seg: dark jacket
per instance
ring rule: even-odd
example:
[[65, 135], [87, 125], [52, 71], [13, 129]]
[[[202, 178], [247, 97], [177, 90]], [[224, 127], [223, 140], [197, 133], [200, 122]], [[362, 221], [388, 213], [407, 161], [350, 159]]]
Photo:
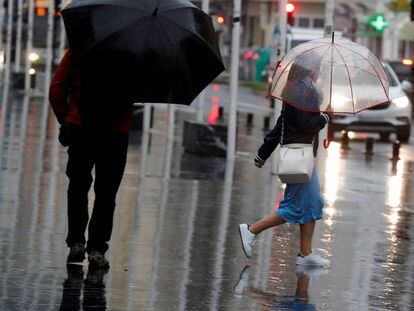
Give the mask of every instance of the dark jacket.
[[[72, 61], [72, 54], [70, 49], [69, 51], [65, 54], [56, 71], [50, 87], [49, 99], [53, 110], [60, 124], [64, 123], [73, 124], [81, 126], [85, 123], [79, 111], [77, 100], [81, 97], [81, 74], [78, 66], [71, 67]], [[125, 133], [129, 133], [132, 116], [132, 108], [123, 113], [120, 119], [113, 124], [109, 125], [115, 130]]]
[[264, 138], [264, 142], [258, 151], [255, 161], [256, 161], [263, 165], [279, 144], [281, 139], [282, 121], [284, 118], [284, 133], [283, 144], [303, 143], [310, 144], [314, 141], [314, 155], [316, 158], [319, 141], [318, 136], [319, 131], [330, 121], [329, 116], [323, 113], [315, 112], [305, 112], [292, 106], [287, 104], [283, 104], [284, 106], [280, 117], [279, 117], [275, 126]]

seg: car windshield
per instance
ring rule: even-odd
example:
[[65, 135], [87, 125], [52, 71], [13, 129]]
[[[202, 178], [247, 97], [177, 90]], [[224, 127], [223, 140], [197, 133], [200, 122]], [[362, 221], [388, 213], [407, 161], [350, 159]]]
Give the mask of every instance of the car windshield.
[[411, 74], [411, 66], [405, 65], [400, 62], [391, 62], [389, 63], [397, 75], [401, 74], [406, 75]]
[[292, 40], [291, 43], [291, 49], [292, 49], [297, 46], [304, 43], [309, 42], [309, 40]]
[[390, 83], [390, 86], [393, 87], [398, 86], [398, 82], [397, 81], [391, 73], [390, 68], [388, 66], [384, 66], [385, 70], [386, 73]]
[[405, 80], [414, 81], [414, 80], [412, 72], [412, 66], [402, 64], [401, 62], [389, 62], [389, 64], [392, 68], [398, 77], [399, 77], [400, 81]]

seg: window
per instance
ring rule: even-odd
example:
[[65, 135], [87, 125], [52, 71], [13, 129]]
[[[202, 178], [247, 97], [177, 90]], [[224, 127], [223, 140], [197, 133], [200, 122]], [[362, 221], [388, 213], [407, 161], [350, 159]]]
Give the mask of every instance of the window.
[[310, 26], [310, 20], [309, 18], [301, 17], [298, 20], [298, 26], [304, 28], [309, 28]]
[[316, 28], [324, 28], [324, 26], [325, 22], [323, 18], [314, 18], [313, 23], [313, 27]]

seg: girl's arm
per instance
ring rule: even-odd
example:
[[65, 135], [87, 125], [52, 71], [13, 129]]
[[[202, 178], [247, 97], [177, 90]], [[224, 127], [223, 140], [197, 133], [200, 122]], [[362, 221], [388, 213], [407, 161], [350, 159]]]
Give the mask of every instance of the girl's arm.
[[298, 109], [295, 112], [295, 118], [297, 129], [303, 132], [316, 134], [322, 129], [331, 121], [329, 115], [325, 113], [315, 113], [305, 112]]
[[[306, 112], [302, 110], [298, 109], [294, 109], [294, 114], [295, 118], [292, 118], [296, 121], [297, 129], [302, 132], [315, 134], [325, 127], [326, 124], [330, 123], [330, 118], [328, 114], [315, 112]], [[301, 101], [302, 107], [310, 107], [314, 110], [318, 110], [322, 101], [322, 96], [319, 90], [316, 86], [312, 86], [310, 90], [305, 88], [300, 88], [298, 92], [299, 94], [299, 100]]]
[[274, 128], [265, 136], [264, 141], [260, 148], [259, 148], [258, 152], [254, 161], [255, 161], [256, 166], [260, 167], [264, 165], [266, 161], [270, 156], [276, 148], [279, 143], [280, 143], [282, 123], [282, 119], [280, 116]]

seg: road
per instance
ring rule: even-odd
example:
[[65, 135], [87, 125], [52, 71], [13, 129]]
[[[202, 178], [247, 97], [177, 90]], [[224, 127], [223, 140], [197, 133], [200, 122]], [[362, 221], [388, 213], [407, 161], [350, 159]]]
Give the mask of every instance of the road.
[[[401, 159], [394, 167], [390, 160], [392, 145], [376, 140], [373, 157], [364, 156], [364, 142], [360, 136], [350, 141], [350, 150], [342, 150], [339, 142], [333, 142], [327, 151], [322, 151], [318, 172], [326, 202], [324, 220], [317, 224], [314, 248], [333, 262], [329, 269], [298, 270], [293, 262], [298, 249], [298, 228], [294, 225], [285, 225], [260, 236], [254, 250], [254, 257], [249, 260], [243, 255], [236, 226], [242, 222], [252, 222], [273, 211], [282, 197], [283, 187], [275, 176], [270, 175], [270, 164], [259, 170], [252, 165], [252, 159], [263, 135], [260, 123], [248, 132], [240, 123], [238, 142], [240, 151], [234, 165], [222, 159], [201, 157], [184, 153], [180, 141], [180, 122], [176, 127], [176, 139], [169, 153], [165, 138], [166, 110], [157, 108], [155, 115], [155, 127], [147, 157], [142, 152], [141, 134], [132, 133], [125, 176], [119, 193], [113, 236], [108, 254], [112, 266], [108, 273], [90, 273], [85, 262], [81, 270], [66, 269], [66, 195], [67, 179], [65, 175], [66, 151], [57, 144], [57, 127], [45, 103], [40, 99], [15, 96], [8, 107], [7, 123], [2, 127], [0, 195], [0, 310], [202, 310], [411, 310], [414, 302], [414, 229], [413, 225], [414, 181], [414, 141], [401, 147]], [[250, 103], [263, 100], [250, 94]], [[187, 113], [180, 110], [178, 120]]]

